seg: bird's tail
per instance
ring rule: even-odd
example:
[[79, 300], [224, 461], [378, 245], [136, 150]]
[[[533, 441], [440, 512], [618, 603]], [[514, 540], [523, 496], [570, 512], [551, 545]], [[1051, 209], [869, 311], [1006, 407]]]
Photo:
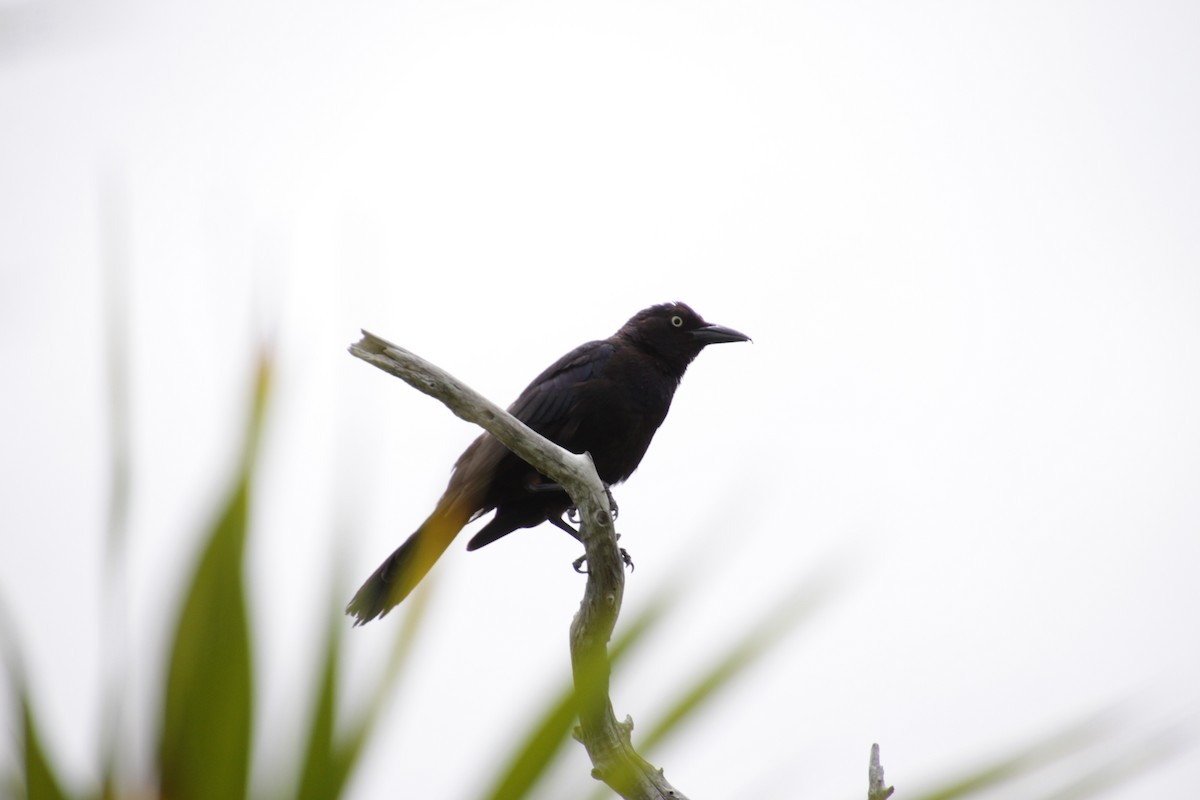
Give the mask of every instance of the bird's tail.
[[434, 511], [421, 527], [393, 552], [362, 585], [346, 608], [346, 613], [355, 617], [355, 627], [374, 619], [383, 616], [406, 597], [423, 578], [469, 520], [472, 509], [462, 508], [470, 504], [444, 497]]

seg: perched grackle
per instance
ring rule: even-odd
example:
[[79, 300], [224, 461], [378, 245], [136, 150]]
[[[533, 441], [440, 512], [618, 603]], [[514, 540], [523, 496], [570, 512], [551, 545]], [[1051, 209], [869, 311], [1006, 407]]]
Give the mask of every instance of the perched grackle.
[[[610, 486], [622, 482], [635, 471], [667, 413], [675, 391], [691, 361], [709, 344], [750, 340], [742, 332], [708, 323], [684, 303], [667, 303], [640, 310], [611, 337], [581, 345], [555, 362], [532, 381], [509, 409], [514, 416], [569, 451], [590, 453], [601, 481]], [[467, 523], [495, 509], [495, 516], [470, 540], [467, 549], [472, 551], [517, 530], [549, 521], [576, 535], [562, 517], [572, 505], [568, 495], [486, 432], [459, 456], [446, 490], [427, 520], [367, 579], [346, 608], [358, 626], [385, 614], [410, 593]]]

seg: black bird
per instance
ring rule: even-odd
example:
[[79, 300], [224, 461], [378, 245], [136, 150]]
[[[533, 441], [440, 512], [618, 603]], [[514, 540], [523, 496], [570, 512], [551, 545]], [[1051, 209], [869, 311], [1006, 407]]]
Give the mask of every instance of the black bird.
[[[674, 394], [690, 362], [709, 344], [750, 340], [746, 335], [724, 326], [709, 324], [684, 303], [666, 303], [639, 311], [610, 338], [589, 342], [569, 352], [536, 377], [507, 410], [520, 420], [570, 452], [590, 453], [600, 479], [609, 487], [627, 479], [639, 465], [654, 435], [666, 416]], [[566, 492], [521, 459], [486, 432], [469, 445], [456, 462], [446, 490], [427, 520], [367, 579], [346, 608], [358, 626], [385, 614], [411, 592], [466, 524], [494, 509], [496, 515], [470, 540], [467, 550], [475, 550], [516, 530], [549, 521], [576, 535], [562, 517], [573, 504]]]

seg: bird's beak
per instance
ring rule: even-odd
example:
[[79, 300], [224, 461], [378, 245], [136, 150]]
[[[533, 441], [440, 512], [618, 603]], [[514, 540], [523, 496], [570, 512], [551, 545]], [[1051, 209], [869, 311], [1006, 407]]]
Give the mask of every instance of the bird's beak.
[[750, 337], [736, 330], [724, 326], [712, 324], [691, 331], [692, 338], [703, 346], [711, 344], [729, 342], [751, 341]]

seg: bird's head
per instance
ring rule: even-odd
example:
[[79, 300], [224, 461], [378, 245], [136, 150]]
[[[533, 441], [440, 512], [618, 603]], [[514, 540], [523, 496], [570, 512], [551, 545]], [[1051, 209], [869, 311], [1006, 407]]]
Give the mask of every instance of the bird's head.
[[752, 341], [745, 334], [727, 327], [709, 323], [686, 304], [679, 302], [656, 305], [639, 311], [622, 328], [618, 333], [655, 355], [682, 374], [688, 365], [706, 345], [727, 342]]

